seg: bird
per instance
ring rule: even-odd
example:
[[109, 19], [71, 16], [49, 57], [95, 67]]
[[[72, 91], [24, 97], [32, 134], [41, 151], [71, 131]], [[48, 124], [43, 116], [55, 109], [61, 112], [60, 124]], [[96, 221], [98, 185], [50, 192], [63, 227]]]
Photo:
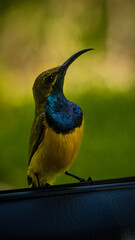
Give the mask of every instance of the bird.
[[81, 143], [83, 135], [84, 123], [84, 117], [81, 108], [76, 104], [68, 100], [65, 96], [63, 91], [64, 79], [67, 70], [70, 65], [81, 55], [86, 52], [95, 49], [91, 48], [86, 48], [88, 49], [81, 50], [74, 54], [60, 66], [47, 70], [41, 73], [36, 79], [33, 85], [33, 95], [35, 102], [35, 116], [31, 131], [29, 143], [29, 156], [27, 177], [28, 181], [28, 185], [30, 185], [33, 187], [39, 187], [44, 186], [53, 182], [57, 176], [57, 175], [64, 174], [71, 176], [81, 181], [85, 180], [73, 174], [68, 171], [75, 159], [78, 153]]

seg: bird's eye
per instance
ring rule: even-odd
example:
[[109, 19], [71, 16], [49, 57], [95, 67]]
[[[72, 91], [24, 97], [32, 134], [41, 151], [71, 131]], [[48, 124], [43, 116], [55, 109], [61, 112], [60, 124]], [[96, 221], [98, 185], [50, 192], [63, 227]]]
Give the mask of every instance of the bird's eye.
[[46, 80], [49, 82], [53, 82], [54, 80], [54, 76], [52, 75], [48, 76], [47, 75]]

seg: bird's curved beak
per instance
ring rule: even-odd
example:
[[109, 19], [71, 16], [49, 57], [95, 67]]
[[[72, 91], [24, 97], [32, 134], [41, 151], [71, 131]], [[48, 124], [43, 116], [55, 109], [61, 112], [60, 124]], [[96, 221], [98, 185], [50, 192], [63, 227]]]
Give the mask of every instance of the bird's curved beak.
[[94, 48], [87, 48], [89, 49], [85, 49], [78, 52], [73, 55], [67, 60], [59, 67], [60, 69], [60, 71], [65, 72], [66, 72], [67, 69], [71, 64], [73, 62], [81, 55], [86, 52], [92, 50], [94, 50]]
[[60, 92], [58, 91], [63, 91], [64, 76], [65, 76], [66, 71], [72, 62], [74, 62], [79, 56], [88, 51], [93, 50], [95, 49], [91, 48], [88, 48], [90, 49], [85, 49], [78, 52], [73, 55], [66, 61], [60, 66], [56, 69], [58, 69], [58, 73], [57, 82], [56, 80], [55, 84], [53, 88], [53, 91]]

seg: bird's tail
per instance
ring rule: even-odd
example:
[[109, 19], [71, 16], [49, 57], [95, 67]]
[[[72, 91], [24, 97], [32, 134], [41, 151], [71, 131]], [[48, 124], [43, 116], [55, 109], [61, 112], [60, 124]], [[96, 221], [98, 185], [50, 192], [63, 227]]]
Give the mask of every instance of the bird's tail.
[[27, 181], [28, 185], [31, 185], [32, 183], [32, 176], [31, 178], [28, 174]]

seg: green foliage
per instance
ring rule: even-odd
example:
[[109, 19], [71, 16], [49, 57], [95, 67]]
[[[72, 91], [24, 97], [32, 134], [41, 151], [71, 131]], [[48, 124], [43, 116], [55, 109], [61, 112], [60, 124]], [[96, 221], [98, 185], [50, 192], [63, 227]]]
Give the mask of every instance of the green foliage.
[[31, 125], [32, 125], [32, 121], [34, 116], [33, 112], [34, 112], [32, 105], [27, 105], [27, 104], [17, 107], [11, 107], [10, 105], [4, 104], [0, 108], [1, 113], [0, 124], [1, 128], [0, 135], [1, 156], [0, 167], [0, 182], [5, 183], [10, 187], [14, 186], [15, 187], [21, 187], [26, 186], [27, 183], [26, 178], [27, 169], [28, 147], [29, 138]]
[[[90, 175], [94, 179], [101, 179], [119, 177], [125, 177], [134, 175], [135, 161], [134, 163], [135, 155], [134, 145], [135, 127], [135, 113], [134, 109], [135, 103], [135, 97], [130, 91], [126, 93], [112, 92], [108, 90], [102, 91], [89, 91], [82, 96], [76, 101], [75, 97], [71, 97], [72, 100], [77, 102], [82, 108], [85, 118], [85, 128], [83, 142], [78, 157], [70, 170], [73, 173], [87, 179]], [[7, 184], [9, 188], [27, 187], [27, 182], [28, 143], [30, 131], [34, 115], [34, 104], [27, 104], [17, 107], [13, 107], [2, 104], [0, 109], [1, 113], [0, 123], [1, 127], [0, 136], [1, 153], [0, 170], [0, 182]], [[74, 182], [74, 180], [67, 176], [59, 176], [56, 180], [55, 184]]]

